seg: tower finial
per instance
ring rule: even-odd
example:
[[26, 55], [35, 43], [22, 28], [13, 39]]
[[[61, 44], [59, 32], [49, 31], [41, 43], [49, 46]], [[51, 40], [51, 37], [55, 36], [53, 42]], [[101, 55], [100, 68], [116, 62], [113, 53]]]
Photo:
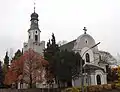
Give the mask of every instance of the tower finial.
[[34, 1], [34, 14], [35, 12], [35, 3], [36, 5], [35, 0]]
[[85, 26], [84, 28], [83, 31], [84, 29], [84, 33], [85, 35], [87, 30]]

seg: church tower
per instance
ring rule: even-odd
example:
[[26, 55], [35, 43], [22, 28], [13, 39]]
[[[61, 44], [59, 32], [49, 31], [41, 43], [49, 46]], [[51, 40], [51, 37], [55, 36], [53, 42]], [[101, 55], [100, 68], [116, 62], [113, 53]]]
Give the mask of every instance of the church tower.
[[43, 51], [45, 47], [45, 41], [40, 41], [40, 36], [41, 30], [40, 32], [38, 21], [40, 20], [38, 19], [39, 15], [35, 12], [35, 8], [34, 6], [34, 11], [31, 15], [30, 23], [31, 21], [30, 28], [28, 30], [28, 43], [24, 43], [24, 49], [23, 50], [24, 52], [30, 48], [34, 50], [36, 52], [41, 53], [39, 54], [43, 55]]
[[30, 28], [28, 31], [28, 43], [30, 44], [34, 44], [39, 45], [40, 43], [40, 32], [41, 32], [39, 28], [38, 23], [39, 19], [38, 21], [38, 15], [35, 11], [34, 9], [34, 13], [31, 14], [31, 21], [30, 19], [31, 23]]

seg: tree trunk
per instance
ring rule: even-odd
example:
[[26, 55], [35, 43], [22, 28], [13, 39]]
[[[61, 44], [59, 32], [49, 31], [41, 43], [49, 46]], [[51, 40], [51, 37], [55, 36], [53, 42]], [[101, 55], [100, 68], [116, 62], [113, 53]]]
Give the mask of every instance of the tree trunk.
[[72, 82], [70, 81], [68, 81], [67, 84], [68, 87], [72, 87]]
[[29, 85], [31, 89], [32, 87], [32, 75], [30, 73], [30, 82]]
[[60, 88], [60, 84], [59, 79], [57, 83], [58, 87], [59, 88]]

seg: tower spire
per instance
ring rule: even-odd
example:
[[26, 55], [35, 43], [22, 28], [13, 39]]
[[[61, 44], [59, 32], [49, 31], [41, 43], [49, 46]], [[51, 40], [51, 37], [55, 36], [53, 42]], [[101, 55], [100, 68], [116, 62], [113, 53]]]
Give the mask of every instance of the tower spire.
[[29, 21], [36, 20], [38, 21], [38, 15], [35, 10], [37, 8], [35, 7], [36, 3], [35, 0], [34, 1], [34, 11], [31, 15], [31, 20]]
[[35, 5], [35, 3], [36, 5], [35, 0], [34, 1], [34, 14], [35, 12], [35, 7], [36, 9]]

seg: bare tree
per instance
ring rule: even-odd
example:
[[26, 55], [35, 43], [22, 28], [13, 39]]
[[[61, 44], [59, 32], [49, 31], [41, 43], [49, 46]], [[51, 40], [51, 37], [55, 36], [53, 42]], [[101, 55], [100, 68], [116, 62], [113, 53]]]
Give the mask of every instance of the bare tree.
[[111, 65], [118, 63], [117, 62], [115, 58], [108, 52], [103, 51], [99, 51], [100, 53], [100, 61], [107, 63]]
[[65, 40], [61, 40], [63, 41], [59, 41], [58, 44], [60, 46], [66, 44], [68, 42]]

